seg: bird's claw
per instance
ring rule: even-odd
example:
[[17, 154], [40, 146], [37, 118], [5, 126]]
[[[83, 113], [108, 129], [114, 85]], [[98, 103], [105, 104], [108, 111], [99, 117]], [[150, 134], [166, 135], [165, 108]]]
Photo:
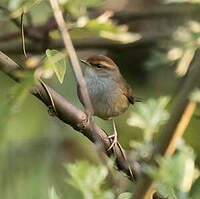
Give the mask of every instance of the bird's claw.
[[112, 149], [115, 145], [116, 144], [118, 143], [117, 136], [118, 135], [114, 134], [107, 137], [110, 138], [108, 139], [113, 138], [112, 143], [108, 149], [106, 150], [108, 151]]

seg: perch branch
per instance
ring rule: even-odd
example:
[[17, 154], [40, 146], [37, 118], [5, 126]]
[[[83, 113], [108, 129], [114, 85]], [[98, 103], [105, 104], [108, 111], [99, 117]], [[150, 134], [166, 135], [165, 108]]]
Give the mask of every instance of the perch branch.
[[[71, 126], [76, 130], [88, 138], [91, 142], [95, 143], [95, 140], [99, 140], [103, 145], [105, 154], [109, 157], [114, 156], [116, 159], [116, 165], [119, 170], [124, 172], [128, 176], [130, 180], [132, 180], [129, 165], [131, 168], [131, 170], [135, 178], [138, 176], [139, 170], [139, 166], [137, 162], [129, 161], [124, 160], [122, 152], [119, 146], [115, 146], [114, 154], [112, 150], [108, 151], [107, 150], [110, 146], [110, 141], [107, 136], [106, 132], [101, 129], [98, 125], [94, 124], [93, 129], [90, 123], [87, 122], [87, 116], [84, 112], [77, 108], [65, 99], [55, 91], [51, 88], [46, 85], [47, 88], [50, 93], [55, 105], [56, 109], [56, 116], [62, 121], [67, 124]], [[16, 81], [19, 82], [20, 80], [16, 75], [17, 70], [22, 70], [22, 68], [6, 55], [0, 51], [0, 70], [2, 71]], [[51, 100], [47, 91], [42, 84], [38, 84], [31, 91], [31, 93], [44, 103], [47, 107], [51, 106]], [[123, 150], [126, 154], [127, 154], [127, 151]]]

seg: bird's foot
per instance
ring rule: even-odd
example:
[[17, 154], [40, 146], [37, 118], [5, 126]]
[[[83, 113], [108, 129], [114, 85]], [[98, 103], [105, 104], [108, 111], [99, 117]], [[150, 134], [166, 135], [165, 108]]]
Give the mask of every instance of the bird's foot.
[[117, 143], [118, 145], [117, 134], [114, 133], [114, 134], [107, 137], [110, 139], [112, 138], [113, 140], [112, 139], [111, 144], [107, 151], [111, 150]]

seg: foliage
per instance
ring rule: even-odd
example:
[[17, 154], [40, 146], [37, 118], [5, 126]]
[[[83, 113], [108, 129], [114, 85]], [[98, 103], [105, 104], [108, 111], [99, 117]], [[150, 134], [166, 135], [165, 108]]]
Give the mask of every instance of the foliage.
[[[114, 195], [110, 189], [101, 188], [104, 183], [105, 185], [106, 178], [108, 174], [108, 168], [102, 165], [98, 166], [93, 165], [90, 163], [86, 161], [78, 161], [75, 163], [66, 165], [67, 170], [72, 178], [68, 179], [67, 178], [67, 183], [71, 185], [82, 193], [84, 199], [101, 199], [99, 198], [106, 199], [115, 199]], [[49, 199], [60, 199], [60, 198], [56, 193], [54, 187], [51, 187], [51, 189], [49, 189], [48, 196], [49, 194]], [[132, 193], [128, 192], [124, 192], [124, 193], [119, 194], [118, 199], [130, 199], [132, 194]]]
[[64, 77], [66, 70], [66, 61], [68, 64], [68, 58], [67, 60], [66, 55], [56, 50], [52, 50], [48, 49], [47, 48], [46, 53], [48, 60], [46, 64], [51, 66], [50, 67], [52, 68], [56, 75], [58, 79], [61, 84], [63, 83]]
[[[113, 22], [110, 18], [113, 14], [110, 10], [97, 17], [92, 19], [88, 15], [87, 8], [94, 7], [101, 5], [102, 0], [85, 0], [87, 1], [77, 0], [74, 1], [70, 0], [60, 0], [60, 4], [64, 11], [68, 12], [67, 18], [69, 14], [73, 18], [77, 19], [72, 21], [66, 20], [68, 21], [67, 25], [70, 30], [70, 34], [72, 38], [86, 38], [84, 37], [90, 38], [91, 35], [105, 38], [110, 40], [114, 40], [119, 42], [126, 43], [134, 42], [141, 39], [141, 35], [128, 32], [128, 29], [126, 25], [118, 25]], [[32, 11], [31, 9], [37, 5], [42, 7], [45, 3], [45, 9], [41, 10], [48, 15], [51, 11], [49, 6], [47, 6], [47, 2], [40, 0], [19, 0], [17, 1], [13, 0], [9, 0], [9, 7], [12, 11], [11, 15], [15, 18], [20, 17], [21, 13], [23, 12], [27, 13], [31, 13]], [[57, 30], [50, 31], [50, 36], [55, 39], [56, 38], [60, 38]]]
[[84, 15], [88, 14], [87, 13], [87, 8], [100, 6], [102, 2], [102, 0], [83, 0], [85, 1], [79, 0], [59, 0], [59, 2], [62, 6], [63, 8], [67, 10], [67, 12], [71, 14], [72, 16], [77, 17]]
[[118, 197], [118, 199], [131, 199], [132, 193], [128, 192], [123, 192], [125, 193], [121, 193]]
[[[171, 66], [175, 65], [176, 67], [176, 75], [181, 77], [185, 75], [187, 72], [189, 68], [189, 66], [195, 54], [196, 49], [200, 47], [200, 24], [198, 20], [194, 19], [190, 20], [186, 20], [182, 25], [177, 27], [173, 32], [172, 35], [171, 42], [168, 42], [167, 46], [164, 49], [162, 43], [160, 46], [160, 50], [156, 50], [152, 51], [150, 58], [146, 61], [145, 65], [148, 70], [151, 70], [164, 65], [165, 66]], [[195, 1], [188, 1], [191, 2], [200, 2], [199, 0]], [[176, 2], [181, 2], [185, 0], [179, 0]], [[176, 0], [174, 0], [175, 3]], [[167, 57], [166, 55], [167, 52]]]
[[[46, 186], [49, 187], [53, 180], [49, 178], [53, 174], [55, 178], [53, 182], [58, 189], [60, 194], [65, 191], [59, 189], [62, 185], [58, 181], [64, 181], [58, 166], [63, 164], [58, 159], [64, 159], [67, 165], [66, 167], [70, 175], [67, 180], [68, 184], [64, 184], [64, 188], [71, 191], [72, 187], [80, 193], [82, 197], [74, 197], [69, 193], [65, 194], [71, 198], [104, 199], [129, 199], [133, 191], [131, 184], [131, 192], [125, 192], [123, 187], [122, 189], [118, 183], [114, 188], [110, 188], [111, 183], [107, 181], [108, 173], [108, 168], [102, 165], [93, 165], [85, 161], [78, 161], [73, 164], [68, 164], [69, 160], [82, 156], [89, 158], [97, 156], [87, 143], [86, 152], [83, 152], [83, 145], [79, 150], [79, 145], [86, 142], [81, 136], [74, 136], [74, 132], [69, 128], [58, 123], [55, 124], [52, 118], [46, 117], [46, 111], [42, 105], [38, 104], [35, 99], [27, 100], [29, 91], [34, 81], [34, 76], [31, 72], [17, 74], [25, 77], [20, 84], [13, 85], [1, 73], [0, 84], [1, 93], [0, 114], [0, 123], [1, 129], [0, 134], [1, 144], [6, 145], [6, 150], [3, 150], [0, 144], [0, 156], [4, 156], [5, 160], [1, 159], [0, 169], [2, 176], [0, 193], [4, 199], [17, 198], [38, 198], [42, 198], [57, 199], [61, 198], [56, 192], [54, 188], [50, 188], [48, 193], [44, 197], [44, 192], [47, 193]], [[128, 26], [116, 24], [112, 19], [113, 12], [109, 11], [104, 12], [99, 16], [93, 13], [97, 7], [102, 5], [103, 0], [59, 0], [60, 5], [67, 21], [67, 26], [73, 39], [95, 38], [100, 37], [125, 43], [133, 42], [141, 39], [141, 36], [128, 31]], [[182, 144], [177, 153], [173, 157], [162, 158], [158, 156], [157, 161], [160, 165], [160, 169], [146, 165], [142, 169], [156, 181], [156, 189], [164, 195], [168, 195], [172, 199], [176, 198], [185, 199], [199, 199], [200, 191], [200, 187], [199, 172], [195, 169], [194, 162], [194, 153], [186, 144]], [[147, 68], [146, 73], [163, 65], [171, 66], [177, 63], [177, 69], [176, 73], [180, 76], [185, 75], [196, 50], [199, 46], [200, 42], [200, 25], [198, 21], [191, 20], [184, 22], [186, 23], [179, 27], [172, 33], [173, 41], [173, 45], [167, 43], [167, 55], [165, 51], [156, 51], [152, 50], [152, 56], [147, 60], [146, 64]], [[135, 148], [135, 159], [148, 158], [153, 149], [153, 136], [167, 120], [169, 115], [166, 109], [169, 101], [169, 97], [152, 98], [152, 92], [150, 97], [145, 92], [154, 89], [147, 84], [138, 86], [141, 92], [148, 96], [149, 100], [135, 106], [134, 111], [128, 120], [128, 124], [142, 129], [144, 137], [144, 143], [137, 140], [131, 141], [130, 145]], [[11, 17], [18, 18], [24, 10], [27, 15], [24, 23], [27, 28], [34, 26], [41, 25], [53, 16], [52, 10], [49, 5], [49, 1], [35, 0], [6, 0], [8, 7], [12, 12], [11, 15], [6, 15], [8, 19]], [[45, 62], [44, 65], [36, 64], [34, 69], [37, 77], [44, 77], [46, 72], [49, 80], [53, 72], [61, 84], [64, 79], [66, 68], [69, 62], [65, 54], [54, 49], [47, 49]], [[74, 103], [77, 96], [69, 94], [74, 93], [75, 81], [69, 70], [65, 80], [67, 83], [62, 85], [61, 92]], [[52, 153], [55, 154], [57, 167], [53, 168], [53, 172], [49, 169], [50, 165], [48, 161], [52, 158]], [[60, 38], [58, 29], [50, 32], [50, 37], [56, 42]], [[191, 133], [190, 129], [197, 132], [199, 125], [198, 121], [193, 120], [190, 128], [187, 132]], [[200, 102], [199, 90], [195, 90], [190, 99]], [[68, 161], [66, 151], [70, 150], [71, 146], [73, 150]], [[132, 128], [126, 128], [127, 135], [133, 135]], [[168, 0], [168, 2], [189, 2], [186, 0]], [[39, 149], [47, 145], [47, 148], [43, 149], [44, 156]], [[4, 138], [5, 131], [9, 141], [7, 143]], [[25, 33], [26, 44], [30, 42]], [[32, 16], [32, 25], [27, 18]], [[198, 4], [199, 0], [189, 1]], [[41, 159], [34, 158], [36, 153]], [[136, 52], [136, 57], [140, 54], [140, 50]], [[49, 185], [44, 186], [43, 179]], [[193, 126], [194, 121], [197, 123], [197, 127]], [[128, 143], [129, 137], [124, 136]], [[134, 26], [138, 28], [139, 21]], [[101, 125], [103, 129], [109, 126]], [[114, 195], [117, 192], [124, 192], [120, 194]], [[141, 75], [142, 82], [146, 82]], [[126, 184], [125, 191], [129, 191]], [[16, 114], [21, 110], [21, 115]], [[7, 132], [4, 127], [9, 127]], [[122, 136], [124, 132], [118, 132]], [[11, 139], [13, 133], [15, 139]], [[45, 140], [43, 140], [43, 134], [45, 134]], [[4, 153], [7, 149], [10, 153]], [[27, 171], [23, 168], [27, 165]], [[120, 177], [120, 181], [123, 181], [123, 177]], [[166, 46], [161, 43], [160, 47]], [[15, 59], [20, 60], [21, 56]], [[25, 152], [28, 156], [23, 156]], [[161, 86], [163, 82], [159, 82]], [[2, 164], [5, 164], [4, 169]], [[69, 198], [64, 195], [64, 198]], [[76, 149], [73, 148], [74, 144]]]
[[13, 0], [10, 0], [8, 3], [8, 7], [12, 12], [12, 17], [19, 17], [23, 11], [24, 12], [26, 13], [28, 12], [35, 6], [41, 3], [42, 0], [16, 0], [17, 1]]
[[114, 194], [109, 190], [104, 190], [102, 187], [107, 175], [108, 175], [108, 171], [106, 167], [102, 165], [98, 166], [96, 166], [92, 165], [85, 161], [79, 161], [81, 162], [77, 162], [74, 164], [70, 164], [66, 166], [66, 167], [68, 171], [72, 178], [66, 181], [74, 187], [74, 188], [80, 190], [83, 195], [85, 199], [114, 199]]
[[168, 103], [170, 98], [168, 97], [161, 97], [157, 99], [149, 99], [144, 103], [138, 104], [138, 105], [135, 109], [135, 110], [131, 115], [127, 122], [130, 126], [135, 126], [140, 128], [143, 129], [144, 135], [145, 140], [151, 140], [152, 137], [154, 133], [158, 131], [160, 126], [168, 119], [169, 115], [167, 111], [166, 112], [166, 107]]
[[100, 36], [111, 40], [115, 40], [123, 43], [127, 43], [134, 42], [140, 39], [142, 37], [138, 34], [134, 34], [134, 33], [127, 32], [127, 26], [123, 25], [124, 26], [121, 26], [114, 24], [112, 20], [110, 18], [113, 14], [112, 12], [108, 11], [107, 11], [95, 19], [88, 20], [90, 19], [86, 17], [80, 18], [77, 22], [78, 27], [84, 30], [87, 30], [95, 33]]
[[174, 156], [170, 157], [157, 157], [157, 163], [159, 164], [159, 168], [155, 167], [152, 167], [148, 165], [144, 165], [143, 170], [146, 173], [153, 178], [156, 185], [155, 185], [157, 190], [165, 196], [167, 196], [171, 199], [175, 199], [179, 198], [181, 199], [184, 194], [183, 198], [187, 198], [186, 193], [188, 193], [191, 187], [192, 183], [196, 176], [195, 175], [194, 158], [194, 153], [192, 149], [184, 144], [185, 143], [181, 142], [179, 144], [179, 151]]

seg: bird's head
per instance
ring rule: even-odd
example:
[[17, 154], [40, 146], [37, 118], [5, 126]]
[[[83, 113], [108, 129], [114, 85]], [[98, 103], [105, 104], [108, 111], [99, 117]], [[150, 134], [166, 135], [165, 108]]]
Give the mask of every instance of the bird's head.
[[85, 67], [88, 67], [92, 69], [97, 75], [102, 76], [107, 75], [118, 74], [119, 72], [118, 66], [113, 62], [113, 60], [108, 57], [101, 55], [95, 55], [90, 57], [86, 60], [81, 60], [83, 59], [79, 60], [87, 66]]

